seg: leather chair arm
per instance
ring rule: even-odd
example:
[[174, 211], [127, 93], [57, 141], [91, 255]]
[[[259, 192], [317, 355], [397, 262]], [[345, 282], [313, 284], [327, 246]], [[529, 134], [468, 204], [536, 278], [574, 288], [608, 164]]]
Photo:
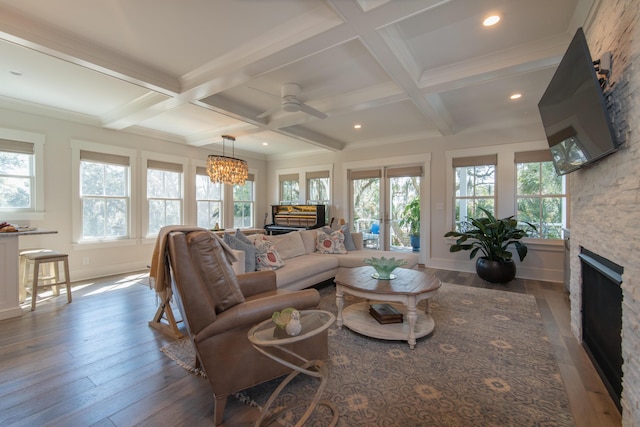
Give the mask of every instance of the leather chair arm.
[[262, 298], [246, 301], [228, 309], [218, 314], [216, 320], [201, 330], [194, 338], [195, 343], [201, 342], [213, 336], [232, 329], [241, 328], [246, 328], [270, 318], [275, 311], [280, 311], [285, 308], [292, 307], [301, 310], [315, 308], [319, 304], [320, 296], [317, 290], [313, 289], [307, 289], [299, 291], [282, 293], [278, 293]]
[[268, 270], [263, 271], [259, 271], [246, 273], [237, 275], [238, 284], [245, 298], [265, 292], [275, 290], [276, 288], [276, 275], [274, 271]]

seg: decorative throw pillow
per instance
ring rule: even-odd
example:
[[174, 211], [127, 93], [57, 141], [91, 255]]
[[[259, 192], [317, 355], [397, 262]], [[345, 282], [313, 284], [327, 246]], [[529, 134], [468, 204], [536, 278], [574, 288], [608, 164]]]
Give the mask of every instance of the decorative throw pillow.
[[347, 251], [344, 245], [344, 234], [340, 231], [335, 231], [329, 234], [319, 230], [318, 234], [316, 246], [317, 253], [328, 254], [346, 254]]
[[240, 250], [245, 252], [245, 272], [251, 272], [256, 270], [256, 249], [251, 242], [246, 243], [237, 237], [230, 234], [225, 232], [223, 237], [223, 241], [231, 248], [236, 250]]
[[353, 251], [357, 250], [350, 231], [348, 222], [347, 223], [342, 226], [341, 226], [340, 230], [344, 235], [344, 245], [346, 250], [349, 251]]
[[238, 228], [235, 233], [235, 237], [239, 240], [247, 244], [252, 245], [254, 245], [253, 244], [252, 240], [248, 239], [244, 233]]
[[256, 270], [275, 270], [284, 266], [284, 262], [281, 258], [272, 242], [263, 237], [258, 239], [254, 240], [254, 245], [256, 249]]

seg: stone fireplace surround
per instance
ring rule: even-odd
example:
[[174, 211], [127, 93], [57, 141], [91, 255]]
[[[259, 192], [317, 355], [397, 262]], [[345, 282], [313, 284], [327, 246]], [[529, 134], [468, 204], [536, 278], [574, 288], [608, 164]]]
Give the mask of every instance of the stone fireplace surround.
[[612, 52], [612, 73], [609, 81], [615, 85], [607, 87], [605, 93], [614, 128], [623, 146], [621, 150], [588, 167], [569, 175], [571, 244], [570, 261], [571, 322], [573, 334], [582, 342], [582, 326], [581, 263], [579, 257], [581, 247], [587, 248], [619, 265], [624, 266], [622, 278], [622, 353], [623, 361], [622, 420], [623, 426], [640, 426], [640, 72], [640, 3], [636, 0], [617, 0], [597, 1], [584, 26], [592, 57], [598, 58], [606, 51]]

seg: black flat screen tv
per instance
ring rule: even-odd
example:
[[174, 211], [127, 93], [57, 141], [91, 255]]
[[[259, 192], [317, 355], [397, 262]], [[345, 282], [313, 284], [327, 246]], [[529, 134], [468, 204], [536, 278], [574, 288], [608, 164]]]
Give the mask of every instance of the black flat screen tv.
[[619, 149], [603, 97], [603, 91], [597, 76], [583, 30], [579, 28], [576, 32], [551, 81], [538, 104], [539, 110], [557, 174], [565, 175], [597, 160]]

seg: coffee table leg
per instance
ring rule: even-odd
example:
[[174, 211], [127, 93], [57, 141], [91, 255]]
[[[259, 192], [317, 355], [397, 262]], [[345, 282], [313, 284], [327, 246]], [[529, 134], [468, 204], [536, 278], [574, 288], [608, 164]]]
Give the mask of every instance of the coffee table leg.
[[336, 285], [336, 298], [337, 312], [337, 316], [336, 323], [338, 330], [341, 330], [343, 325], [343, 317], [342, 312], [344, 304], [344, 291], [342, 285]]
[[416, 296], [409, 296], [407, 303], [407, 317], [409, 325], [409, 329], [408, 344], [410, 345], [410, 349], [414, 349], [416, 344], [415, 331], [415, 327], [417, 319]]

